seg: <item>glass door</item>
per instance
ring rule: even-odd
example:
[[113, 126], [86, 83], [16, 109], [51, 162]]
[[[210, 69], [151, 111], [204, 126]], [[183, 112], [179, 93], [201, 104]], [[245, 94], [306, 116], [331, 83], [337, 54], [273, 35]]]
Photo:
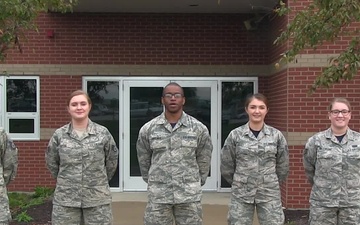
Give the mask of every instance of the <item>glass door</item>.
[[[161, 98], [163, 87], [173, 80], [130, 81], [124, 81], [124, 153], [124, 191], [139, 191], [146, 190], [147, 186], [141, 177], [136, 150], [136, 142], [140, 128], [147, 122], [163, 112], [163, 107], [161, 104]], [[180, 84], [184, 89], [186, 100], [184, 111], [198, 119], [206, 125], [212, 135], [214, 150], [211, 165], [211, 170], [207, 181], [203, 189], [208, 190], [217, 190], [217, 185], [216, 179], [217, 177], [217, 161], [215, 152], [217, 144], [215, 145], [217, 128], [216, 116], [213, 112], [217, 112], [216, 108], [217, 102], [216, 85], [217, 81], [183, 81], [179, 80], [175, 82]]]

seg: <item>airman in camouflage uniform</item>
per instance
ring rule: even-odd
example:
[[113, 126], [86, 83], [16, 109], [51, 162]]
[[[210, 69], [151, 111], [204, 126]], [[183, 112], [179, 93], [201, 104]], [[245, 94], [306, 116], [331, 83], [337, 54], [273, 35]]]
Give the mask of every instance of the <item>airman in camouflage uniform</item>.
[[207, 127], [191, 116], [181, 110], [185, 101], [183, 89], [176, 83], [170, 83], [164, 88], [162, 100], [165, 107], [165, 112], [144, 125], [140, 130], [137, 145], [137, 151], [139, 164], [142, 176], [144, 180], [148, 185], [148, 196], [149, 200], [145, 211], [144, 222], [145, 225], [172, 225], [174, 220], [177, 225], [202, 225], [202, 212], [201, 199], [202, 193], [201, 186], [204, 185], [209, 172], [212, 150], [212, 144]]
[[263, 123], [268, 110], [266, 97], [261, 94], [255, 94], [247, 99], [245, 105], [245, 109], [249, 116], [249, 122], [231, 131], [224, 143], [221, 154], [221, 173], [224, 178], [232, 187], [228, 218], [228, 225], [248, 225], [253, 223], [254, 210], [256, 206], [259, 223], [262, 225], [279, 225], [284, 223], [284, 217], [281, 200], [280, 186], [279, 182], [284, 181], [287, 177], [289, 169], [289, 159], [287, 142], [282, 133], [278, 130]]
[[351, 118], [350, 103], [345, 98], [336, 98], [331, 102], [328, 115], [331, 122], [331, 127], [310, 137], [305, 146], [303, 154], [303, 161], [306, 174], [309, 181], [312, 186], [310, 198], [310, 214], [309, 221], [310, 225], [360, 225], [360, 133], [352, 130], [347, 126]]
[[[118, 149], [114, 140], [107, 128], [93, 122], [87, 117], [91, 106], [91, 102], [86, 93], [79, 91], [75, 91], [71, 96], [69, 103], [69, 112], [72, 117], [72, 122], [56, 130], [49, 142], [46, 154], [46, 164], [52, 175], [57, 181], [56, 187], [53, 200], [53, 205], [52, 223], [56, 225], [80, 224], [82, 220], [87, 225], [108, 225], [112, 224], [111, 203], [112, 199], [108, 182], [112, 177], [116, 171], [118, 160]], [[82, 130], [78, 129], [81, 127], [85, 128]]]
[[15, 177], [17, 172], [18, 160], [18, 150], [11, 139], [8, 136], [4, 130], [0, 127], [0, 225], [7, 225], [11, 219], [11, 215], [9, 207], [9, 202], [8, 198], [6, 185], [8, 185]]

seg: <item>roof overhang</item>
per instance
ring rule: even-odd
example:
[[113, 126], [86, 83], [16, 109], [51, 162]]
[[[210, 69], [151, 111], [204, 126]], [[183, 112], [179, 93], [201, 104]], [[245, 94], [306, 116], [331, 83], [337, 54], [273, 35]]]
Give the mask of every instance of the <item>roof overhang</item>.
[[171, 1], [167, 0], [91, 0], [79, 0], [79, 4], [75, 7], [74, 12], [96, 12], [119, 13], [257, 13], [270, 12], [280, 0], [176, 0]]

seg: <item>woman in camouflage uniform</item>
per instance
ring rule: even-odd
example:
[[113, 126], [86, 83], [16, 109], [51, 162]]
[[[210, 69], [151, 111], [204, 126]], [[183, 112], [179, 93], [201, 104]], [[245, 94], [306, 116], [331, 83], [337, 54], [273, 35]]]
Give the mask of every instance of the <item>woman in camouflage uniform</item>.
[[71, 117], [71, 122], [56, 130], [49, 142], [46, 154], [46, 164], [52, 175], [57, 181], [53, 202], [52, 225], [75, 225], [80, 224], [82, 220], [86, 225], [108, 225], [112, 224], [111, 202], [112, 200], [108, 182], [114, 174], [117, 167], [118, 157], [118, 149], [114, 140], [108, 129], [91, 121], [88, 117], [89, 112], [91, 108], [91, 100], [85, 92], [79, 90], [72, 93], [68, 100], [68, 111]]
[[245, 109], [249, 117], [249, 123], [232, 130], [225, 141], [221, 154], [221, 174], [232, 187], [231, 199], [229, 207], [228, 220], [228, 225], [251, 225], [253, 219], [255, 207], [257, 211], [258, 219], [261, 225], [280, 225], [284, 223], [284, 215], [282, 207], [279, 181], [284, 181], [288, 175], [289, 167], [289, 160], [287, 143], [282, 133], [278, 130], [264, 123], [264, 119], [268, 111], [268, 103], [266, 97], [261, 94], [255, 94], [247, 99], [245, 105]]
[[344, 98], [335, 98], [331, 103], [329, 107], [328, 117], [331, 122], [331, 126], [327, 130], [319, 132], [307, 140], [303, 154], [303, 161], [306, 175], [312, 187], [310, 198], [310, 212], [309, 221], [310, 225], [360, 225], [360, 133], [352, 130], [348, 126], [351, 116], [351, 110], [350, 103]]

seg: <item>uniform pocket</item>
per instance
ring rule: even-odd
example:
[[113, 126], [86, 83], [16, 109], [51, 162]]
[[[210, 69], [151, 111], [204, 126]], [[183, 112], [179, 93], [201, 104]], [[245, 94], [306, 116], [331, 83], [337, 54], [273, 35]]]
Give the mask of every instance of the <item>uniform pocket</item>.
[[326, 178], [319, 177], [316, 179], [314, 179], [314, 183], [317, 187], [321, 188], [330, 189], [332, 185], [331, 181]]
[[355, 160], [360, 160], [360, 151], [359, 153], [356, 149], [355, 151], [352, 151], [348, 153], [348, 157]]
[[349, 188], [354, 188], [359, 189], [360, 185], [360, 180], [358, 179], [351, 179], [353, 180], [348, 180], [346, 181], [348, 189]]
[[332, 149], [325, 149], [321, 150], [318, 150], [317, 154], [317, 158], [323, 160], [330, 160], [334, 159], [334, 153], [330, 150]]
[[187, 135], [182, 137], [181, 145], [184, 147], [192, 148], [196, 148], [197, 146], [197, 137], [194, 133], [194, 135]]
[[150, 183], [167, 183], [167, 179], [168, 180], [165, 176], [158, 174], [153, 174], [155, 175], [150, 175], [148, 181]]
[[164, 137], [164, 139], [160, 138], [156, 138], [155, 140], [155, 138], [150, 140], [150, 148], [154, 151], [165, 151], [167, 147], [166, 141]]
[[265, 153], [266, 157], [271, 158], [276, 158], [277, 150], [277, 146], [275, 145], [266, 145], [265, 148]]
[[342, 156], [338, 156], [330, 149], [320, 149], [322, 150], [318, 150], [317, 155], [316, 165], [318, 172], [322, 173], [326, 173], [331, 171], [332, 168], [336, 166], [337, 162], [337, 159]]

